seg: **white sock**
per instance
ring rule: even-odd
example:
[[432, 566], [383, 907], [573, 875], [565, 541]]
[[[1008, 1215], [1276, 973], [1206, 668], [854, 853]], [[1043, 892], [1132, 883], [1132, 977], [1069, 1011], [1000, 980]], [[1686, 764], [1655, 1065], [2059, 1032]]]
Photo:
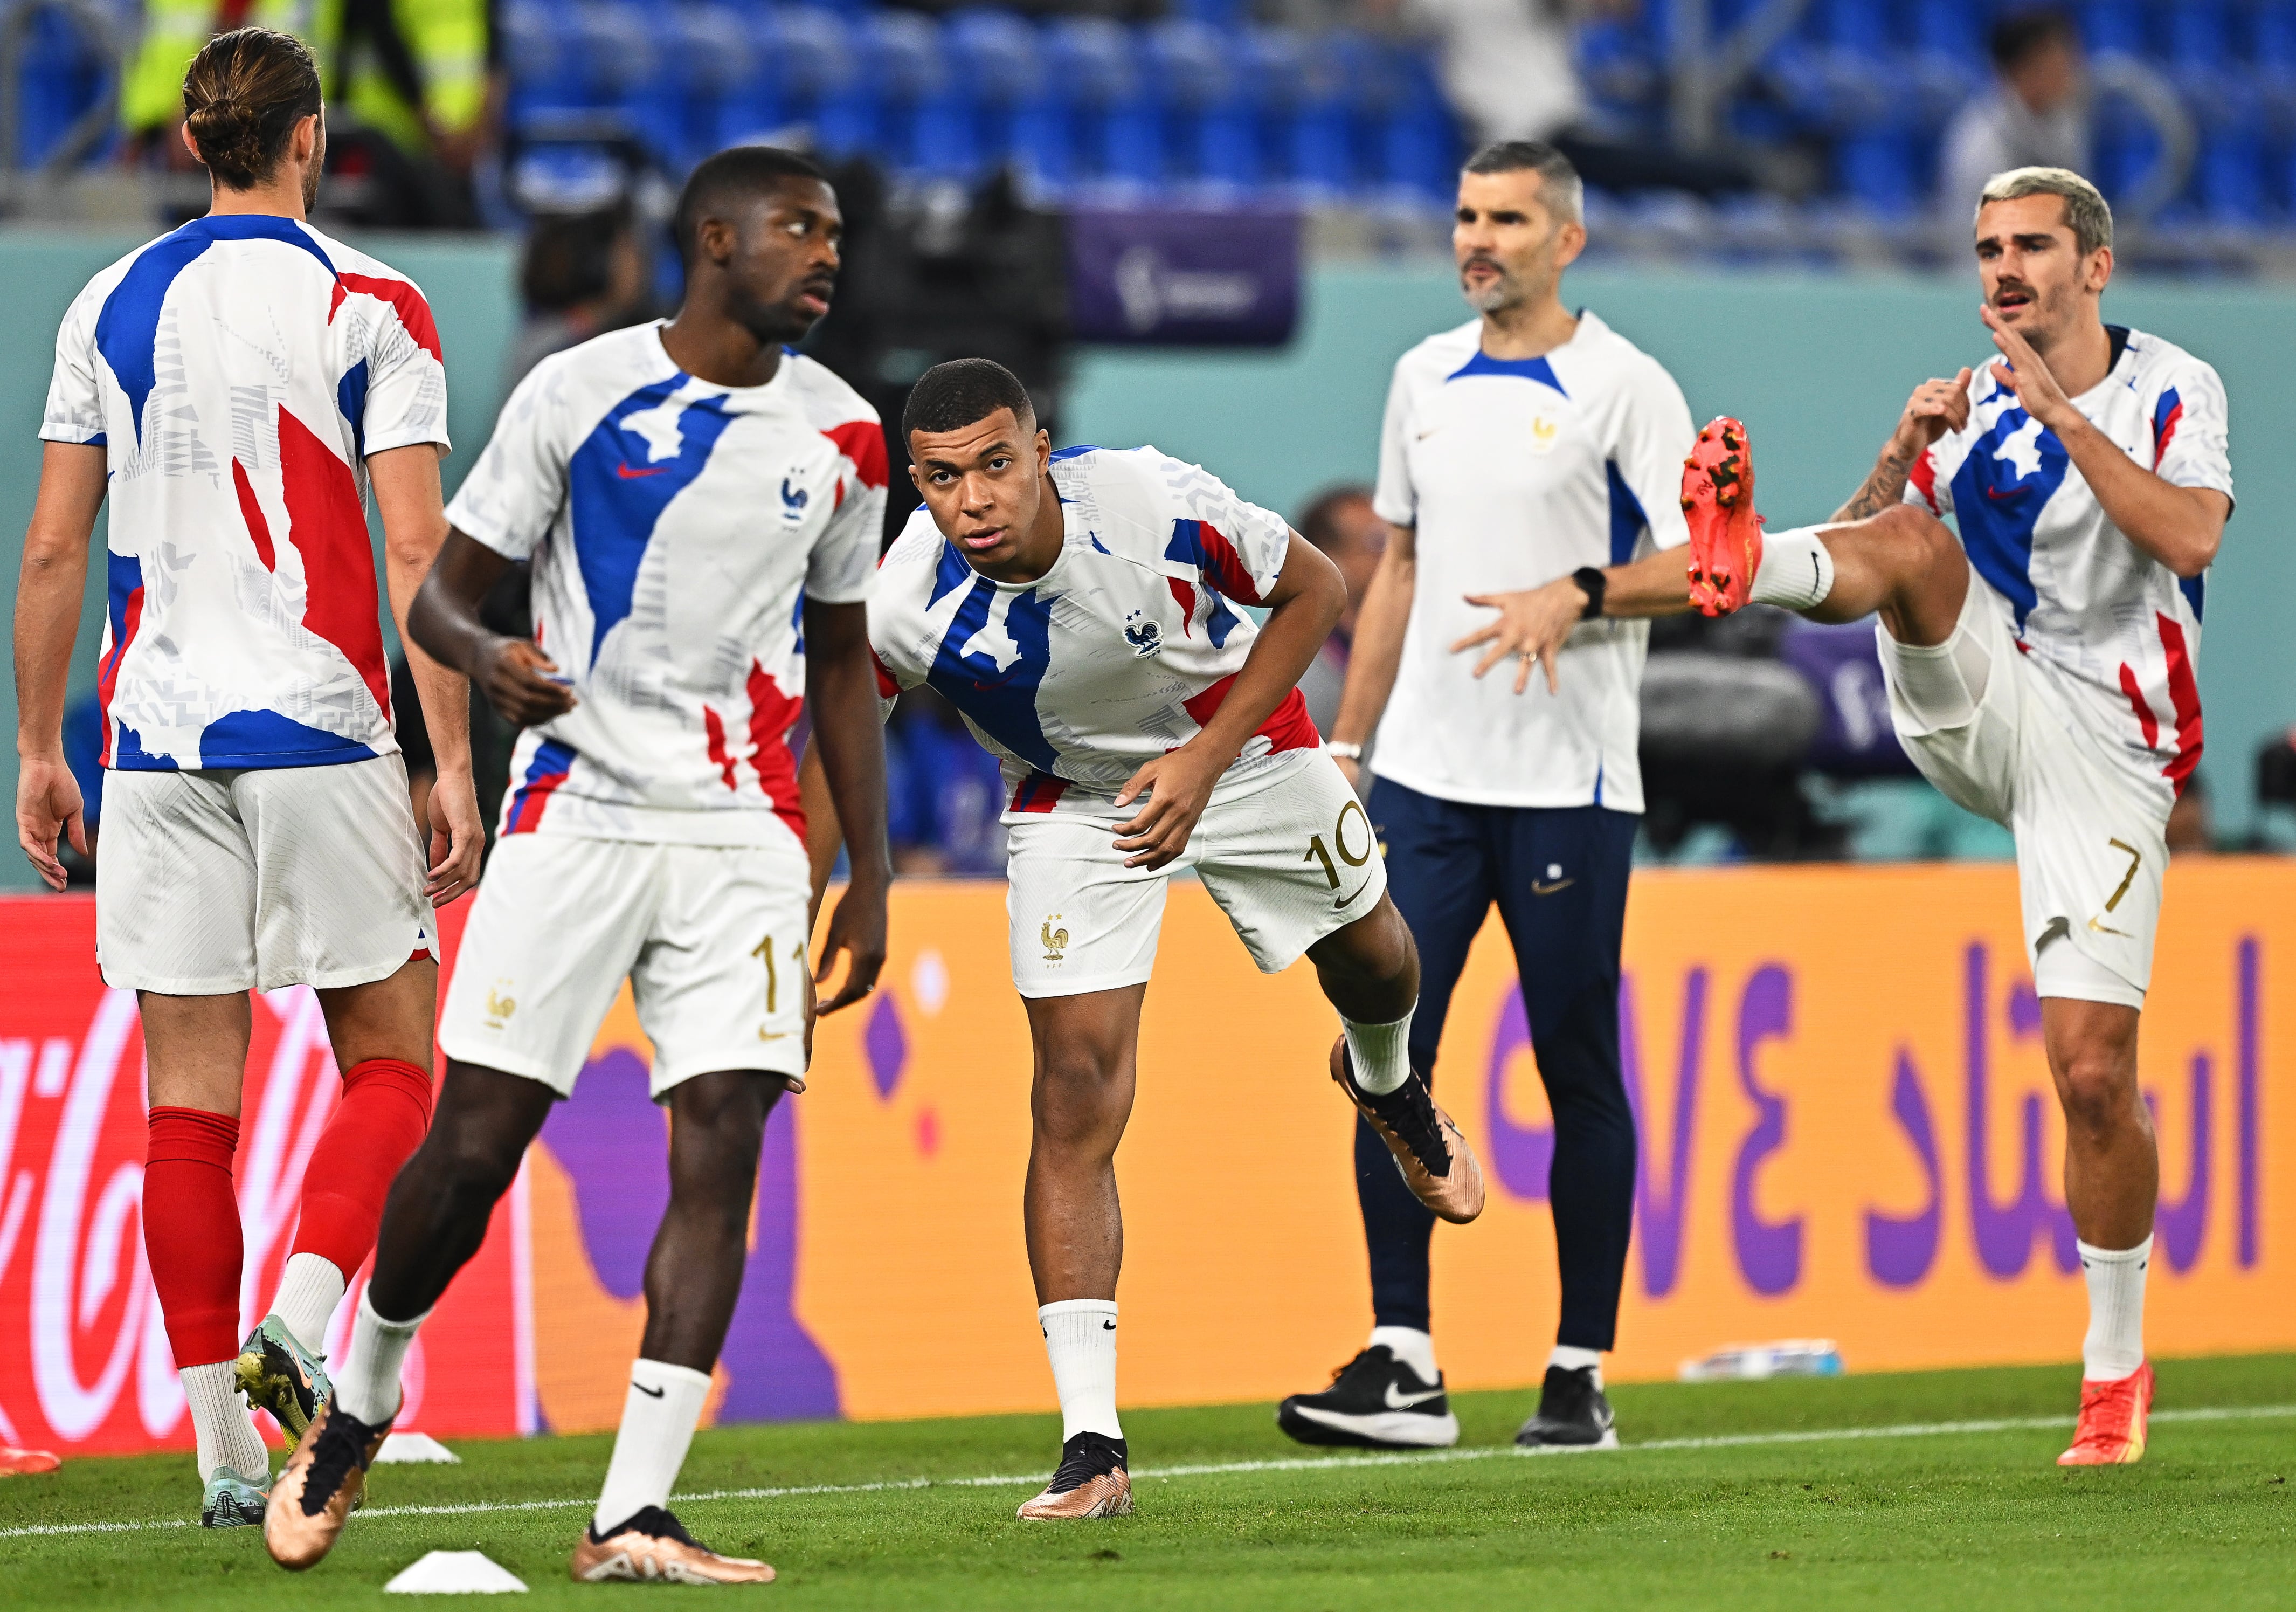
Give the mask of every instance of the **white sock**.
[[2144, 1362], [2143, 1310], [2146, 1274], [2153, 1238], [2149, 1235], [2139, 1246], [2114, 1252], [2076, 1242], [2090, 1297], [2090, 1320], [2083, 1347], [2084, 1379], [2096, 1381], [2115, 1381], [2132, 1376]]
[[267, 1452], [252, 1423], [237, 1383], [234, 1361], [228, 1361], [180, 1369], [178, 1374], [193, 1422], [200, 1474], [204, 1484], [218, 1468], [227, 1468], [252, 1483], [266, 1484], [269, 1473]]
[[1415, 1328], [1390, 1326], [1375, 1326], [1372, 1330], [1367, 1346], [1386, 1346], [1397, 1360], [1407, 1366], [1424, 1382], [1432, 1385], [1439, 1382], [1431, 1334]]
[[334, 1374], [334, 1402], [347, 1414], [371, 1427], [384, 1425], [395, 1418], [401, 1402], [400, 1372], [405, 1355], [429, 1312], [404, 1321], [388, 1320], [375, 1311], [369, 1294], [363, 1292], [356, 1312], [350, 1341], [346, 1347], [341, 1369]]
[[324, 1358], [326, 1339], [335, 1310], [346, 1290], [346, 1277], [333, 1262], [316, 1254], [299, 1253], [289, 1257], [270, 1311], [285, 1324], [304, 1350], [314, 1357]]
[[1117, 1304], [1113, 1300], [1077, 1299], [1042, 1305], [1037, 1312], [1063, 1417], [1062, 1443], [1087, 1430], [1114, 1439], [1123, 1437], [1116, 1409]]
[[1598, 1391], [1603, 1387], [1601, 1352], [1579, 1347], [1557, 1344], [1551, 1351], [1548, 1364], [1550, 1368], [1558, 1367], [1567, 1370], [1592, 1369], [1594, 1385]]
[[594, 1519], [594, 1530], [602, 1536], [648, 1506], [665, 1507], [693, 1438], [712, 1380], [709, 1373], [641, 1357], [634, 1362], [624, 1410]]
[[1365, 1093], [1381, 1095], [1394, 1091], [1403, 1085], [1410, 1074], [1407, 1043], [1414, 1010], [1389, 1024], [1364, 1024], [1342, 1017], [1343, 1030], [1353, 1065], [1353, 1078]]
[[1777, 605], [1792, 610], [1807, 610], [1823, 602], [1833, 588], [1835, 565], [1819, 534], [1824, 528], [1801, 528], [1764, 536], [1762, 559], [1747, 596], [1753, 602]]

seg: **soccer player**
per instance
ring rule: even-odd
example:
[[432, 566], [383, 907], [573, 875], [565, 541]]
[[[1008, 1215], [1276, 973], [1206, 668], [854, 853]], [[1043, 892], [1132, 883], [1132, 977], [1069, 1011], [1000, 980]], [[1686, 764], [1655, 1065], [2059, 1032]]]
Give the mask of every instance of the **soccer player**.
[[[422, 1137], [431, 1105], [432, 907], [475, 884], [483, 838], [470, 773], [464, 679], [413, 651], [414, 676], [438, 759], [428, 872], [393, 728], [365, 497], [371, 489], [382, 519], [390, 606], [400, 618], [445, 534], [438, 463], [447, 446], [444, 366], [430, 309], [411, 281], [308, 226], [326, 144], [319, 79], [308, 53], [290, 36], [251, 28], [218, 36], [200, 51], [184, 78], [184, 144], [212, 179], [210, 211], [97, 274], [65, 316], [41, 434], [46, 444], [16, 605], [20, 843], [48, 884], [63, 888], [60, 835], [86, 852], [80, 797], [61, 749], [60, 722], [93, 522], [109, 491], [108, 615], [98, 681], [109, 779], [97, 881], [97, 948], [106, 983], [138, 991], [151, 1108], [141, 1213], [149, 1266], [195, 1431], [205, 1526], [259, 1523], [269, 1487], [268, 1460], [241, 1392], [299, 1435], [330, 1392], [322, 1357], [331, 1315], [370, 1250], [390, 1180]], [[308, 1159], [292, 1247], [269, 1313], [242, 1345], [237, 1331], [243, 1238], [232, 1175], [253, 990], [315, 987], [343, 1079], [342, 1095]]]
[[[1027, 1246], [1064, 1429], [1054, 1476], [1018, 1513], [1024, 1519], [1103, 1517], [1132, 1509], [1126, 1445], [1116, 1410], [1117, 1282], [1123, 1239], [1113, 1158], [1132, 1104], [1139, 1020], [1171, 873], [1193, 868], [1266, 973], [1308, 956], [1343, 1022], [1330, 1071], [1388, 1145], [1395, 1166], [1439, 1214], [1463, 1221], [1480, 1212], [1483, 1180], [1471, 1150], [1406, 1061], [1418, 966], [1365, 812], [1323, 748], [1295, 686], [1347, 602], [1339, 571], [1278, 517], [1243, 501], [1209, 473], [1153, 451], [1078, 447], [1054, 453], [1018, 379], [992, 361], [964, 358], [930, 369], [911, 392], [902, 422], [923, 504], [885, 557], [868, 622], [887, 711], [902, 688], [930, 683], [1001, 761], [1008, 794], [1010, 955], [1034, 1041], [1033, 1137], [1023, 1199]], [[816, 870], [834, 853], [826, 834], [816, 846]], [[1236, 605], [1267, 607], [1258, 629]]]
[[2154, 1134], [2137, 1080], [2136, 1044], [2161, 909], [2169, 816], [2202, 756], [2202, 715], [2195, 676], [2206, 578], [2233, 507], [2225, 391], [2211, 366], [2160, 338], [2103, 322], [2100, 302], [2113, 273], [2112, 213], [2096, 188], [2069, 169], [2028, 167], [1996, 175], [1984, 188], [1974, 226], [1982, 312], [1998, 357], [1916, 389], [1867, 481], [1826, 526], [1764, 536], [1754, 511], [1752, 460], [1742, 426], [1725, 419], [1709, 425], [1683, 481], [1693, 539], [1689, 598], [1710, 615], [1766, 601], [1831, 622], [1880, 613], [1877, 637], [1897, 732], [1920, 770], [1953, 801], [2014, 831], [2022, 913], [2048, 1060], [2067, 1124], [2064, 1187], [2090, 1299], [2079, 1426], [2060, 1465], [2132, 1463], [2144, 1454], [2153, 1384], [2141, 1328], [2159, 1175]]
[[[1513, 945], [1536, 1059], [1554, 1116], [1549, 1190], [1560, 1276], [1560, 1316], [1536, 1414], [1517, 1433], [1522, 1445], [1607, 1448], [1617, 1443], [1600, 1362], [1613, 1344], [1633, 1208], [1636, 1126], [1621, 1076], [1617, 1005], [1628, 876], [1644, 799], [1637, 755], [1640, 681], [1648, 632], [1637, 600], [1683, 596], [1679, 466], [1695, 435], [1683, 393], [1660, 365], [1560, 294], [1561, 276], [1585, 245], [1579, 178], [1566, 158], [1539, 143], [1504, 143], [1475, 153], [1461, 176], [1453, 241], [1464, 292], [1478, 318], [1422, 342], [1397, 362], [1386, 414], [1376, 506], [1392, 533], [1364, 605], [1332, 749], [1352, 769], [1378, 729], [1370, 812], [1387, 851], [1396, 901], [1420, 944], [1424, 973], [1411, 1061], [1431, 1075], [1452, 991], [1494, 901]], [[1449, 1445], [1459, 1438], [1430, 1333], [1431, 1218], [1379, 1165], [1378, 1139], [1357, 1130], [1357, 1191], [1370, 1257], [1374, 1324], [1366, 1345], [1323, 1390], [1284, 1400], [1278, 1422], [1301, 1442], [1396, 1447]], [[1544, 625], [1540, 649], [1488, 676], [1515, 652], [1502, 636], [1528, 618]]]
[[[496, 847], [456, 962], [439, 1035], [450, 1065], [434, 1128], [394, 1187], [335, 1402], [291, 1457], [266, 1526], [274, 1559], [304, 1568], [329, 1550], [400, 1402], [400, 1363], [421, 1322], [484, 1238], [491, 1212], [555, 1102], [570, 1095], [597, 1028], [627, 976], [653, 1050], [652, 1094], [668, 1112], [671, 1197], [646, 1266], [647, 1322], [602, 1493], [571, 1560], [578, 1581], [765, 1582], [772, 1567], [707, 1550], [667, 1510], [740, 1289], [764, 1125], [780, 1093], [801, 1088], [809, 1042], [809, 883], [790, 732], [812, 681], [816, 736], [835, 809], [855, 829], [854, 880], [830, 924], [823, 961], [849, 956], [833, 1012], [868, 992], [885, 955], [887, 882], [883, 758], [864, 608], [876, 563], [888, 459], [877, 416], [844, 382], [791, 349], [827, 310], [840, 262], [838, 199], [814, 162], [785, 150], [747, 146], [709, 157], [688, 178], [674, 220], [688, 280], [676, 318], [614, 333], [543, 360], [511, 397], [488, 447], [447, 513], [454, 529], [416, 603], [412, 629], [439, 656], [467, 670], [506, 717], [523, 725]], [[509, 639], [481, 625], [480, 602], [510, 563], [533, 557], [537, 637]]]

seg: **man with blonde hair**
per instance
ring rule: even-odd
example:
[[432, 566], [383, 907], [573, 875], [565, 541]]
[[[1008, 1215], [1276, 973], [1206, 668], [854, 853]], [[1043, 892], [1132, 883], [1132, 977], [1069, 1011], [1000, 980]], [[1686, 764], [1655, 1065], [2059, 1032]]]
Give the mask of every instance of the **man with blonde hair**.
[[2067, 1124], [2064, 1187], [2091, 1300], [2079, 1426], [2061, 1465], [2126, 1463], [2142, 1457], [2153, 1384], [2141, 1329], [2158, 1181], [2157, 1148], [2137, 1078], [2136, 1042], [2161, 901], [2167, 824], [2201, 757], [2203, 725], [2195, 674], [2207, 574], [2233, 508], [2225, 390], [2212, 367], [2160, 338], [2103, 322], [2099, 306], [2113, 269], [2112, 213], [2093, 185], [2065, 169], [2023, 168], [1996, 175], [1982, 189], [1974, 242], [1996, 358], [1916, 389], [1866, 482], [1827, 526], [1764, 535], [1754, 512], [1752, 464], [1742, 426], [1725, 418], [1708, 426], [1685, 471], [1683, 498], [1691, 530], [1690, 601], [1710, 615], [1760, 601], [1833, 622], [1880, 613], [1879, 642], [1897, 731], [1919, 769], [1954, 801], [2015, 831], [2023, 918], [2046, 1053]]

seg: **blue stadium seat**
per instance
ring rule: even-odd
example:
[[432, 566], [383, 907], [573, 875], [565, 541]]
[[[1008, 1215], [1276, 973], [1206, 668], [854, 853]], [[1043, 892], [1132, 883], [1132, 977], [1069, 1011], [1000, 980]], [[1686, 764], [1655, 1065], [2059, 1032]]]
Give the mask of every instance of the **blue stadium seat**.
[[938, 26], [931, 19], [911, 11], [865, 12], [855, 19], [853, 32], [859, 56], [861, 80], [874, 91], [878, 102], [874, 148], [881, 160], [894, 169], [945, 177], [969, 177], [979, 167], [978, 147], [970, 109], [949, 68]]
[[2078, 13], [2084, 41], [2091, 53], [2119, 52], [2138, 56], [2147, 55], [2147, 7], [2143, 0], [2087, 0]]
[[1254, 110], [1237, 63], [1239, 41], [1225, 29], [1183, 18], [1150, 26], [1143, 38], [1149, 70], [1165, 113], [1166, 155], [1173, 176], [1239, 186], [1256, 184], [1261, 173]]
[[1147, 95], [1132, 34], [1103, 17], [1062, 17], [1045, 29], [1045, 58], [1052, 80], [1065, 91], [1078, 177], [1123, 180], [1152, 185], [1164, 177], [1162, 120]]
[[1398, 50], [1390, 65], [1397, 93], [1386, 109], [1381, 144], [1380, 179], [1392, 191], [1447, 202], [1455, 197], [1458, 168], [1464, 156], [1457, 127], [1425, 53], [1414, 50]]
[[1964, 62], [1975, 70], [1983, 71], [1986, 65], [1987, 37], [1994, 11], [1988, 0], [1915, 0], [1913, 13], [1913, 44], [1916, 49]]
[[[31, 20], [20, 58], [18, 134], [20, 160], [26, 168], [37, 167], [46, 160], [81, 116], [97, 103], [106, 79], [117, 70], [82, 30], [55, 8], [40, 9]], [[108, 147], [110, 136], [95, 150], [100, 152]]]
[[593, 107], [619, 112], [629, 127], [664, 161], [674, 163], [687, 144], [685, 133], [685, 99], [654, 12], [636, 0], [584, 0], [567, 17], [575, 48], [581, 54], [586, 99]]
[[985, 166], [1012, 164], [1038, 187], [1054, 188], [1067, 181], [1069, 133], [1064, 103], [1048, 78], [1036, 30], [1011, 12], [980, 9], [953, 13], [941, 32], [952, 80], [962, 87], [965, 112], [971, 117], [977, 160]]
[[537, 118], [588, 107], [584, 69], [572, 33], [566, 26], [562, 7], [543, 4], [541, 0], [516, 0], [500, 12], [500, 47], [510, 81], [505, 111], [512, 127], [523, 127]]
[[1303, 40], [1284, 136], [1284, 165], [1293, 186], [1308, 194], [1336, 195], [1354, 188], [1356, 171], [1353, 152], [1351, 97], [1355, 64], [1362, 44], [1358, 37], [1333, 32], [1314, 36]]
[[800, 122], [811, 127], [820, 149], [835, 157], [871, 148], [877, 134], [876, 104], [860, 69], [857, 49], [842, 18], [829, 9], [813, 6], [763, 7], [750, 15], [756, 56], [750, 102], [757, 126], [763, 128]]
[[774, 123], [753, 121], [744, 96], [755, 73], [751, 34], [743, 16], [731, 5], [707, 0], [702, 4], [664, 8], [659, 23], [672, 78], [683, 98], [683, 142], [676, 160], [686, 168], [724, 146], [772, 129]]

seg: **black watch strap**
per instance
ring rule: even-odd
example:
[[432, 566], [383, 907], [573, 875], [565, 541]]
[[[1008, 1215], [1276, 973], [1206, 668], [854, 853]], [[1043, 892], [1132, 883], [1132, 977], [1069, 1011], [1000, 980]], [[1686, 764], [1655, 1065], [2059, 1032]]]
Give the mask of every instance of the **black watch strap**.
[[1574, 571], [1571, 580], [1588, 596], [1581, 614], [1581, 620], [1593, 620], [1602, 617], [1607, 585], [1606, 575], [1600, 568], [1587, 566]]

